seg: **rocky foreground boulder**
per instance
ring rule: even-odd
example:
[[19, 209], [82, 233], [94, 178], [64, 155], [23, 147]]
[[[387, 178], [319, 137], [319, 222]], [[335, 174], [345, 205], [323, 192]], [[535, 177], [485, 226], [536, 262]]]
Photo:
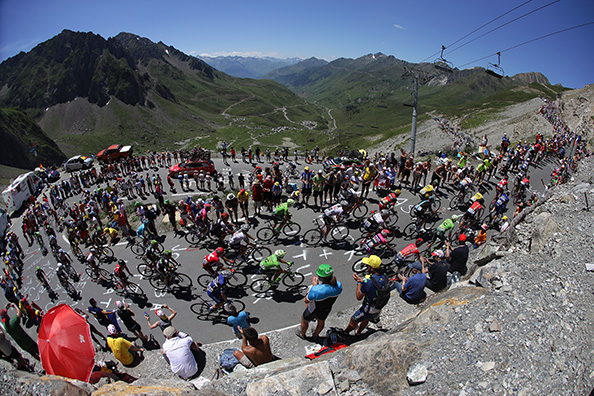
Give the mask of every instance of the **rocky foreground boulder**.
[[[484, 394], [511, 395], [588, 395], [594, 386], [594, 292], [594, 273], [586, 270], [594, 261], [594, 210], [586, 201], [594, 203], [594, 178], [589, 174], [594, 165], [594, 158], [583, 160], [571, 182], [548, 191], [545, 199], [516, 218], [512, 228], [506, 233], [497, 236], [471, 255], [472, 274], [445, 292], [433, 294], [419, 307], [409, 306], [395, 294], [382, 314], [381, 328], [376, 326], [365, 340], [311, 362], [303, 357], [303, 349], [295, 344], [293, 330], [271, 335], [272, 344], [282, 351], [283, 359], [254, 369], [235, 372], [218, 380], [212, 380], [212, 367], [203, 371], [199, 390], [191, 383], [180, 380], [173, 375], [157, 350], [149, 353], [144, 363], [128, 372], [141, 378], [132, 384], [103, 382], [95, 386], [51, 376], [39, 376], [15, 371], [0, 361], [0, 393], [6, 395], [114, 395], [338, 395], [461, 395]], [[210, 367], [225, 345], [203, 346]], [[336, 314], [343, 324], [351, 311]]]

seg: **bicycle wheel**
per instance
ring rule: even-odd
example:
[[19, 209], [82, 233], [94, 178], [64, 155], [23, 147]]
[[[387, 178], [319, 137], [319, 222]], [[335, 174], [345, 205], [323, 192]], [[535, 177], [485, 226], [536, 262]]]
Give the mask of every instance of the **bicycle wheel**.
[[256, 235], [257, 235], [258, 239], [267, 242], [271, 241], [275, 236], [274, 230], [270, 227], [264, 227], [259, 230], [258, 231]]
[[251, 259], [258, 263], [259, 263], [267, 257], [269, 257], [272, 253], [270, 249], [266, 247], [261, 246], [261, 247], [254, 248], [254, 249], [251, 254]]
[[258, 293], [264, 293], [270, 290], [271, 286], [270, 282], [266, 279], [257, 279], [250, 284], [250, 288], [253, 292]]
[[302, 238], [303, 243], [304, 243], [309, 246], [314, 246], [318, 244], [321, 240], [323, 235], [321, 231], [318, 229], [311, 229], [307, 231], [306, 231]]
[[199, 245], [202, 239], [201, 237], [196, 230], [191, 230], [193, 231], [188, 231], [185, 235], [185, 239], [190, 245], [195, 246]]
[[99, 280], [106, 282], [110, 282], [112, 278], [112, 274], [106, 270], [105, 269], [99, 268], [98, 270]]
[[149, 279], [149, 282], [154, 289], [155, 287], [155, 290], [162, 291], [166, 289], [167, 287], [164, 281], [161, 277], [162, 276], [156, 276], [158, 277], [153, 277]]
[[217, 314], [210, 309], [210, 304], [205, 301], [201, 301], [203, 302], [198, 302], [194, 304], [190, 307], [191, 311], [195, 313], [200, 320], [209, 320], [215, 317]]
[[349, 235], [349, 228], [343, 225], [336, 225], [330, 229], [329, 234], [331, 235], [332, 239], [338, 242], [345, 241], [346, 239]]
[[441, 200], [437, 198], [433, 201], [434, 212], [438, 211], [441, 207]]
[[229, 286], [235, 288], [243, 287], [247, 282], [247, 276], [244, 274], [240, 272], [234, 272], [232, 277], [227, 280]]
[[365, 272], [367, 268], [367, 265], [362, 262], [362, 260], [357, 260], [352, 266], [352, 271], [358, 274], [361, 274]]
[[461, 203], [459, 195], [456, 195], [450, 200], [449, 207], [450, 210], [458, 209]]
[[364, 236], [359, 238], [354, 241], [352, 246], [354, 251], [362, 253], [366, 251], [365, 247], [365, 243], [367, 240], [368, 239]]
[[114, 257], [114, 253], [112, 249], [108, 247], [104, 246], [100, 248], [100, 256], [103, 256], [108, 258], [112, 258]]
[[203, 274], [197, 277], [197, 283], [202, 287], [205, 289], [207, 288], [210, 283], [214, 278], [209, 274]]
[[93, 281], [95, 281], [97, 279], [97, 275], [95, 273], [90, 267], [86, 267], [85, 270], [86, 275]]
[[143, 256], [145, 252], [145, 249], [143, 245], [139, 243], [133, 243], [130, 248], [133, 253], [137, 258]]
[[301, 226], [297, 223], [287, 223], [283, 228], [283, 232], [285, 236], [290, 237], [295, 237], [299, 234], [301, 230]]
[[177, 273], [171, 281], [177, 285], [177, 287], [185, 289], [190, 288], [193, 284], [191, 279], [188, 275], [181, 273]]
[[391, 211], [390, 214], [386, 220], [385, 218], [385, 223], [388, 228], [392, 228], [396, 227], [398, 220], [398, 215], [396, 211]]
[[282, 282], [285, 286], [290, 287], [294, 287], [299, 285], [303, 282], [305, 278], [303, 274], [296, 272], [292, 272], [294, 273], [285, 274], [287, 275], [283, 277]]
[[137, 284], [132, 282], [128, 282], [126, 286], [125, 290], [128, 294], [139, 295], [145, 295], [145, 294], [142, 288]]
[[367, 214], [369, 210], [369, 208], [364, 204], [360, 204], [353, 209], [352, 213], [355, 218], [360, 219], [364, 218]]
[[402, 233], [404, 237], [404, 239], [413, 239], [415, 235], [416, 235], [418, 231], [417, 229], [417, 225], [415, 221], [414, 221], [410, 223], [403, 229]]
[[139, 273], [140, 274], [144, 277], [150, 277], [154, 274], [154, 270], [147, 264], [145, 263], [141, 263], [137, 265], [137, 269]]
[[245, 303], [239, 300], [228, 300], [228, 302], [223, 305], [223, 310], [228, 313], [230, 312], [230, 307], [231, 305], [235, 308], [237, 312], [243, 311], [245, 308]]
[[66, 267], [68, 275], [74, 282], [78, 282], [80, 280], [80, 276], [72, 266], [73, 265], [67, 265]]

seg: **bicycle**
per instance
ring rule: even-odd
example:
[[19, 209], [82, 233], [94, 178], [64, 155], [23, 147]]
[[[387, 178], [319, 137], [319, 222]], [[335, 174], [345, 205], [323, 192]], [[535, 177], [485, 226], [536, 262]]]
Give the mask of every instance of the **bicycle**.
[[235, 248], [230, 248], [225, 251], [225, 258], [230, 260], [234, 260], [234, 264], [232, 264], [232, 267], [237, 268], [239, 267], [241, 262], [246, 262], [251, 261], [256, 263], [260, 263], [263, 259], [271, 255], [272, 251], [269, 248], [256, 243], [253, 243], [245, 247], [246, 249], [242, 256], [239, 250]]
[[[235, 288], [239, 288], [244, 286], [247, 282], [247, 276], [240, 272], [232, 271], [232, 276], [226, 280], [229, 287]], [[219, 275], [216, 272], [214, 276], [208, 273], [206, 274], [202, 274], [197, 277], [197, 281], [199, 285], [206, 289], [210, 283]]]
[[195, 225], [188, 227], [184, 238], [189, 244], [193, 246], [197, 246], [206, 241], [213, 240], [213, 236], [209, 231], [209, 227], [205, 225], [199, 226]]
[[351, 214], [358, 220], [362, 219], [366, 216], [369, 211], [369, 209], [367, 205], [363, 202], [362, 202], [357, 201], [352, 204], [351, 204], [346, 208], [345, 209], [344, 213], [345, 217]]
[[92, 266], [88, 264], [85, 269], [85, 272], [93, 282], [103, 283], [107, 283], [111, 282], [111, 275], [108, 271], [97, 266]]
[[466, 189], [459, 189], [456, 195], [451, 198], [449, 204], [448, 209], [451, 210], [459, 209], [463, 206], [464, 206], [467, 201], [467, 197], [468, 193]]
[[[156, 239], [145, 238], [147, 239], [141, 239], [137, 237], [128, 237], [126, 248], [130, 248], [131, 250], [136, 256], [138, 258], [142, 257], [145, 253], [149, 242]], [[159, 254], [163, 252], [164, 248], [162, 244], [157, 240], [156, 249]]]
[[281, 230], [277, 230], [274, 226], [274, 222], [268, 221], [266, 226], [258, 230], [256, 234], [258, 239], [266, 242], [270, 242], [274, 239], [278, 239], [281, 232], [286, 236], [290, 238], [296, 237], [301, 231], [301, 226], [289, 219], [284, 225]]
[[77, 242], [72, 242], [71, 245], [71, 250], [74, 255], [79, 259], [84, 257], [84, 254]]
[[274, 284], [269, 281], [267, 276], [264, 273], [264, 278], [254, 280], [250, 285], [251, 290], [256, 293], [265, 293], [267, 292], [281, 282], [288, 288], [294, 288], [302, 284], [305, 278], [303, 274], [296, 272], [291, 271], [290, 268], [294, 263], [289, 263], [286, 271], [281, 274]]
[[317, 218], [312, 221], [316, 226], [316, 228], [308, 230], [304, 234], [302, 238], [302, 242], [309, 246], [315, 246], [320, 243], [320, 242], [324, 236], [324, 231], [326, 227], [330, 227], [328, 233], [334, 242], [339, 242], [344, 241], [349, 235], [349, 228], [343, 225], [339, 224], [328, 225], [321, 219]]
[[[169, 280], [169, 289], [173, 289], [173, 285], [180, 289], [189, 289], [193, 284], [192, 280], [188, 275], [181, 273], [176, 272], [174, 269], [172, 273], [168, 274]], [[149, 280], [149, 282], [153, 288], [158, 291], [167, 291], [168, 287], [165, 283], [163, 276], [159, 271], [155, 271], [152, 276]]]
[[210, 320], [216, 323], [227, 323], [227, 318], [231, 310], [231, 306], [235, 307], [236, 311], [239, 312], [245, 309], [245, 303], [239, 300], [235, 300], [227, 299], [227, 301], [222, 308], [215, 310], [211, 308], [214, 302], [210, 302], [198, 294], [197, 298], [202, 301], [192, 304], [190, 308], [192, 312], [194, 312], [199, 320]]
[[60, 283], [63, 287], [67, 294], [73, 298], [78, 297], [80, 297], [80, 292], [76, 290], [72, 284], [71, 284], [67, 275], [67, 274], [61, 271], [57, 272], [58, 279]]
[[128, 280], [125, 281], [121, 278], [115, 274], [112, 274], [112, 287], [115, 293], [119, 295], [127, 296], [128, 295], [145, 296], [143, 289], [137, 284]]

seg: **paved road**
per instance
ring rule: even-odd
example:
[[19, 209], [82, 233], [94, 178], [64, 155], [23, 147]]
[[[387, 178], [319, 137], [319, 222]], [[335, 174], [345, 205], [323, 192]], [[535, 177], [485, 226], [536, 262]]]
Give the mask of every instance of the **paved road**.
[[[253, 318], [258, 318], [259, 322], [255, 325], [259, 331], [267, 331], [297, 324], [304, 307], [303, 300], [310, 277], [320, 263], [329, 263], [334, 267], [337, 278], [343, 283], [344, 291], [335, 304], [335, 310], [351, 308], [358, 304], [355, 298], [351, 267], [353, 263], [361, 258], [350, 249], [350, 245], [311, 248], [301, 244], [298, 240], [281, 240], [276, 245], [268, 247], [273, 250], [280, 248], [287, 250], [287, 261], [295, 262], [294, 268], [305, 275], [306, 279], [302, 288], [290, 290], [283, 286], [269, 296], [256, 295], [250, 291], [235, 291], [232, 297], [241, 299]], [[146, 299], [125, 300], [130, 302], [144, 330], [148, 331], [145, 320], [142, 316], [143, 311], [150, 312], [152, 321], [156, 320], [153, 310], [166, 303], [179, 312], [174, 321], [175, 326], [193, 335], [202, 343], [209, 343], [233, 338], [232, 330], [224, 324], [200, 321], [190, 309], [199, 295], [208, 298], [195, 279], [204, 272], [201, 265], [203, 259], [210, 251], [189, 246], [183, 237], [167, 233], [163, 245], [172, 250], [176, 258], [182, 265], [180, 271], [192, 279], [193, 285], [190, 289], [180, 290], [169, 293], [155, 291], [147, 280], [137, 273], [136, 266], [139, 262], [123, 242], [112, 247], [116, 257], [126, 260], [130, 269], [135, 273], [134, 281], [141, 285], [147, 295]], [[94, 297], [102, 308], [115, 309], [115, 301], [122, 299], [113, 290], [92, 282], [84, 272], [84, 264], [75, 261], [76, 268], [82, 275], [76, 286], [83, 299], [74, 300], [65, 293], [55, 275], [56, 262], [50, 254], [43, 258], [36, 245], [27, 249], [25, 241], [20, 238], [26, 254], [24, 274], [25, 278], [22, 291], [46, 310], [54, 305], [62, 302], [85, 309], [89, 298]], [[411, 205], [418, 203], [419, 199], [404, 189], [397, 203], [400, 209], [398, 226], [402, 229], [410, 220], [408, 213]], [[52, 303], [34, 276], [36, 266], [42, 267], [50, 278], [50, 283], [59, 294], [59, 300]], [[302, 233], [313, 227], [312, 219], [321, 215], [319, 211], [307, 208], [293, 211], [293, 219], [302, 226]], [[239, 163], [224, 167], [220, 159], [214, 159], [218, 171], [249, 172], [253, 168], [248, 164]], [[532, 181], [547, 180], [552, 163], [547, 163], [542, 169], [536, 168], [531, 171]], [[372, 210], [377, 209], [378, 199], [376, 194], [372, 192], [368, 204]], [[442, 218], [451, 214], [447, 212], [448, 197], [443, 197]], [[358, 226], [350, 231], [350, 241], [360, 236]], [[395, 245], [400, 250], [410, 242], [397, 238]], [[15, 218], [13, 228], [20, 235], [21, 218]], [[167, 194], [168, 198], [180, 199], [189, 193]], [[62, 247], [69, 247], [65, 238], [58, 238]], [[254, 219], [259, 229], [263, 224], [264, 218]], [[102, 264], [104, 268], [112, 272], [114, 264]], [[160, 169], [159, 173], [164, 180], [166, 169]], [[248, 284], [256, 275], [248, 273]], [[535, 186], [539, 192], [543, 193], [543, 186]], [[320, 165], [312, 165], [312, 169], [318, 169]], [[159, 333], [156, 328], [152, 334]], [[162, 340], [160, 333], [156, 338]]]

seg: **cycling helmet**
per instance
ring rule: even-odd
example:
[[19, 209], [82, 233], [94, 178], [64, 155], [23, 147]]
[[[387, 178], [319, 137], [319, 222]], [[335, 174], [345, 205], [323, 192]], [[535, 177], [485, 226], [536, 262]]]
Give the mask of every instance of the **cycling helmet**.
[[226, 213], [222, 213], [221, 216], [222, 219], [227, 219], [229, 218], [229, 214], [225, 212]]
[[118, 262], [119, 265], [126, 265], [126, 263], [123, 259], [119, 259]]
[[159, 242], [155, 240], [151, 240], [150, 243], [152, 246], [156, 246], [158, 243]]
[[234, 199], [235, 197], [235, 195], [231, 193], [227, 195], [227, 199], [230, 200]]
[[38, 266], [37, 265], [36, 270], [40, 270], [40, 267]]
[[216, 253], [219, 254], [223, 253], [224, 251], [223, 247], [217, 247], [215, 250]]
[[295, 204], [295, 201], [293, 199], [289, 199], [286, 201], [288, 206], [291, 207]]
[[280, 250], [277, 250], [273, 253], [278, 257], [276, 258], [280, 258], [282, 259], [286, 254], [287, 253], [283, 250], [279, 249]]
[[90, 252], [95, 253], [96, 252], [96, 248], [95, 247], [91, 247], [90, 250]]
[[390, 211], [386, 209], [382, 210], [381, 209], [380, 213], [382, 217], [389, 217], [390, 215]]
[[124, 306], [123, 302], [118, 300], [115, 304], [117, 308], [123, 308]]
[[211, 207], [212, 206], [208, 203], [205, 203], [204, 206], [205, 209], [210, 209]]
[[64, 249], [60, 248], [59, 248], [58, 252], [62, 254], [66, 254], [65, 253]]
[[165, 250], [164, 253], [165, 256], [170, 257], [172, 255], [172, 251], [170, 250]]
[[423, 238], [419, 238], [415, 241], [415, 245], [418, 246], [420, 246], [424, 241], [424, 239]]
[[62, 263], [58, 262], [57, 265], [57, 269], [59, 269], [64, 265]]
[[169, 204], [169, 200], [167, 198], [164, 202], [165, 205], [168, 205]]
[[390, 230], [386, 229], [383, 229], [381, 232], [381, 234], [385, 236], [390, 234]]
[[399, 196], [401, 194], [401, 190], [399, 189], [397, 189], [393, 191], [396, 196]]
[[486, 231], [488, 229], [488, 225], [487, 224], [483, 224], [481, 227], [482, 229]]
[[243, 224], [240, 228], [241, 231], [245, 232], [249, 231], [250, 227], [250, 225], [248, 224]]
[[455, 222], [456, 221], [459, 219], [459, 215], [454, 214], [453, 216], [452, 214], [451, 220]]
[[343, 200], [342, 200], [338, 203], [342, 206], [345, 207], [349, 205], [348, 202], [349, 201]]
[[325, 278], [332, 277], [333, 275], [333, 268], [328, 264], [321, 264], [318, 268], [316, 272], [316, 275], [320, 277]]
[[136, 207], [140, 207], [141, 206], [140, 202], [136, 201], [134, 205]]
[[233, 274], [232, 273], [230, 270], [225, 270], [220, 273], [223, 277], [227, 279], [232, 277]]

